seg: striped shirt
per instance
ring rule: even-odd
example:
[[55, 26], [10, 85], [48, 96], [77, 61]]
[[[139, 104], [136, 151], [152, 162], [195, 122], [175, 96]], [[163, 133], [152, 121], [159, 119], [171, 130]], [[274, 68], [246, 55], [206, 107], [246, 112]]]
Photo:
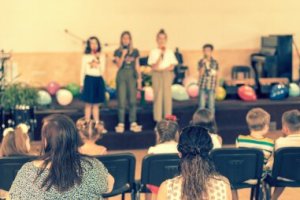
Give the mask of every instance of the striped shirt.
[[236, 145], [239, 149], [240, 147], [245, 148], [256, 148], [262, 150], [264, 155], [264, 168], [266, 171], [266, 166], [269, 160], [271, 160], [272, 155], [274, 151], [274, 142], [272, 139], [268, 138], [254, 138], [253, 136], [249, 135], [245, 136], [240, 134], [236, 140]]

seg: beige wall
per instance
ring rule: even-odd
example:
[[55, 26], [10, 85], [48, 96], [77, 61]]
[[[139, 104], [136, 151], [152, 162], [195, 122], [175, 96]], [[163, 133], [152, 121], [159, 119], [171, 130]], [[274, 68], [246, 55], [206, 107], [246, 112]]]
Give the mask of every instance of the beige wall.
[[[186, 1], [176, 0], [153, 0], [149, 1], [133, 0], [54, 0], [50, 1], [32, 0], [0, 0], [0, 11], [1, 15], [0, 22], [1, 29], [0, 34], [0, 49], [13, 50], [14, 54], [14, 59], [18, 64], [21, 75], [20, 80], [24, 80], [41, 85], [50, 80], [57, 80], [63, 84], [73, 81], [78, 82], [80, 63], [80, 58], [83, 47], [79, 41], [65, 34], [63, 30], [68, 29], [83, 38], [93, 35], [97, 35], [103, 43], [108, 43], [113, 45], [104, 48], [110, 61], [111, 52], [117, 47], [120, 32], [124, 30], [130, 30], [133, 34], [135, 46], [145, 53], [155, 46], [155, 34], [161, 27], [165, 28], [169, 36], [169, 46], [173, 48], [178, 45], [183, 51], [186, 62], [190, 67], [189, 73], [194, 74], [196, 64], [201, 55], [200, 49], [203, 43], [210, 42], [216, 46], [216, 57], [220, 63], [223, 77], [228, 77], [232, 65], [239, 64], [249, 64], [249, 55], [259, 48], [259, 39], [262, 35], [273, 34], [294, 34], [296, 43], [300, 44], [300, 28], [299, 23], [300, 15], [298, 11], [300, 4], [299, 0], [254, 0], [250, 1], [242, 0], [190, 0]], [[107, 80], [113, 79], [115, 68], [108, 63]], [[294, 64], [296, 72], [299, 61], [295, 55]], [[293, 73], [294, 78], [298, 78], [298, 73]]]

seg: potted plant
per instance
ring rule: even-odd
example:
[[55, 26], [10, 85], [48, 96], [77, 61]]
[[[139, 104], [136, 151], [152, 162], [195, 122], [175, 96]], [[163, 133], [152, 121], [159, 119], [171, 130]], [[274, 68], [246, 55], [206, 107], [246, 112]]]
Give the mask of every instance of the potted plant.
[[31, 127], [30, 134], [31, 138], [33, 138], [33, 130], [36, 125], [36, 123], [34, 111], [34, 107], [37, 105], [38, 93], [37, 89], [26, 84], [22, 83], [14, 83], [5, 86], [3, 91], [1, 91], [0, 96], [0, 103], [1, 107], [7, 114], [2, 117], [2, 128], [9, 127], [13, 127], [21, 123], [25, 123]]

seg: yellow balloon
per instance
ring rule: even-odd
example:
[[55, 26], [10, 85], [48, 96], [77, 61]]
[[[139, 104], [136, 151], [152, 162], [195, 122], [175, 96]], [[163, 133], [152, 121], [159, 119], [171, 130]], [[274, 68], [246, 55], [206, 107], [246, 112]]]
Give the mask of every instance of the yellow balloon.
[[215, 98], [217, 101], [221, 101], [225, 99], [226, 97], [226, 91], [223, 87], [219, 86], [216, 88], [215, 94], [216, 92]]

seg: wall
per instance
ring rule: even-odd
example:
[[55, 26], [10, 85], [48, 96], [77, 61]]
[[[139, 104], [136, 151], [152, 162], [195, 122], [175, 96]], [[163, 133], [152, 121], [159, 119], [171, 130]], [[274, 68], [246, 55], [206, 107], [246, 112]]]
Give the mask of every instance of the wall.
[[[130, 30], [134, 38], [134, 44], [145, 54], [155, 46], [155, 33], [163, 26], [169, 35], [169, 45], [172, 49], [177, 46], [183, 51], [186, 63], [190, 68], [190, 73], [194, 75], [197, 61], [201, 55], [201, 47], [203, 43], [210, 42], [214, 44], [216, 48], [215, 56], [220, 62], [223, 77], [228, 77], [232, 65], [239, 64], [249, 64], [249, 55], [259, 48], [259, 40], [262, 35], [273, 34], [294, 34], [296, 43], [300, 44], [300, 32], [298, 8], [300, 7], [300, 1], [294, 0], [281, 1], [277, 0], [228, 0], [224, 1], [212, 0], [191, 0], [187, 1], [173, 0], [154, 0], [150, 1], [130, 0], [113, 0], [109, 1], [99, 0], [54, 0], [50, 1], [32, 0], [0, 0], [0, 11], [1, 15], [0, 22], [1, 29], [0, 34], [0, 49], [13, 50], [14, 54], [14, 60], [19, 64], [20, 80], [24, 80], [37, 85], [42, 85], [49, 80], [56, 80], [64, 84], [73, 81], [78, 82], [79, 78], [80, 58], [83, 47], [81, 41], [67, 35], [63, 30], [67, 29], [82, 38], [86, 38], [91, 35], [97, 35], [103, 43], [111, 44], [103, 49], [111, 61], [111, 53], [118, 45], [120, 32], [124, 30]], [[115, 67], [109, 63], [106, 79], [110, 80], [114, 79]], [[294, 79], [298, 77], [297, 68], [299, 61], [294, 55]]]

